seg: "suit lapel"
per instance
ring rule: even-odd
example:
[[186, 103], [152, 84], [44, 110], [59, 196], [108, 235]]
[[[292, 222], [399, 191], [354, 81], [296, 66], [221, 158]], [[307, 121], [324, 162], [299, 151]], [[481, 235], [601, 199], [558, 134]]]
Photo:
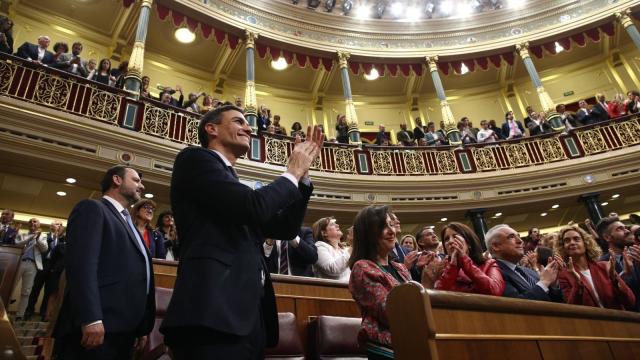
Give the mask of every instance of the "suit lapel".
[[516, 283], [517, 283], [518, 287], [524, 289], [529, 289], [529, 284], [518, 274], [501, 261], [498, 261], [498, 263], [499, 267], [503, 270], [503, 274], [506, 275], [510, 278]]
[[131, 228], [124, 219], [122, 215], [117, 210], [110, 202], [104, 199], [101, 199], [101, 202], [110, 210], [113, 215], [120, 223], [124, 227], [128, 234], [129, 239], [131, 240], [134, 246], [138, 249], [140, 249], [138, 242]]

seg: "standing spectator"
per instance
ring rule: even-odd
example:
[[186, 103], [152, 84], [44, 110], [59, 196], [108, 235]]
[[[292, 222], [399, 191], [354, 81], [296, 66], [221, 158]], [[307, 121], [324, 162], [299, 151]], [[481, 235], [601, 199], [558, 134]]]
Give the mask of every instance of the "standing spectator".
[[267, 239], [263, 245], [263, 249], [269, 271], [271, 273], [300, 276], [313, 277], [312, 265], [316, 263], [318, 259], [318, 254], [317, 249], [314, 243], [312, 229], [307, 227], [302, 227], [296, 237], [291, 240], [281, 240]]
[[305, 137], [305, 134], [303, 130], [302, 132], [302, 127], [300, 123], [299, 122], [295, 122], [292, 124], [290, 136], [296, 138], [294, 137], [298, 136], [302, 139], [306, 138]]
[[13, 54], [13, 44], [14, 40], [12, 34], [12, 29], [14, 24], [12, 20], [5, 16], [0, 15], [0, 52], [8, 54]]
[[[470, 121], [468, 117], [463, 117], [460, 121], [458, 125], [459, 131], [460, 129], [462, 139], [464, 144], [471, 143], [475, 143], [477, 142], [476, 133], [477, 135], [477, 130], [473, 129]], [[462, 128], [460, 128], [460, 124], [462, 124]]]
[[389, 255], [394, 248], [396, 241], [396, 235], [387, 206], [368, 206], [361, 210], [357, 215], [354, 221], [354, 231], [353, 252], [348, 262], [352, 270], [349, 282], [349, 289], [362, 315], [362, 324], [358, 336], [359, 345], [366, 349], [369, 359], [393, 359], [392, 341], [388, 318], [385, 311], [387, 296], [394, 287], [411, 280], [411, 276], [403, 264], [389, 261]]
[[508, 140], [520, 138], [524, 136], [524, 131], [525, 131], [521, 122], [514, 119], [513, 111], [508, 111], [505, 115], [505, 122], [502, 126], [502, 134], [505, 139]]
[[124, 87], [125, 78], [128, 72], [128, 61], [125, 60], [119, 64], [118, 68], [114, 69], [111, 69], [110, 75], [114, 77], [116, 79], [115, 82], [115, 87], [120, 88], [118, 89], [123, 89]]
[[447, 134], [446, 125], [444, 121], [441, 121], [440, 124], [440, 129], [438, 130], [438, 134], [439, 132], [441, 136], [440, 137], [444, 143], [443, 145], [448, 145], [448, 138]]
[[[182, 88], [180, 85], [176, 85], [175, 90], [170, 87], [163, 88], [160, 98], [161, 102], [165, 104], [180, 108], [182, 108], [182, 106], [184, 99]], [[177, 101], [172, 95], [177, 92], [181, 93]]]
[[115, 83], [116, 78], [110, 74], [111, 72], [111, 63], [109, 59], [105, 58], [100, 61], [98, 69], [90, 79], [103, 84], [113, 86]]
[[626, 107], [624, 103], [624, 95], [619, 93], [615, 95], [614, 99], [607, 104], [607, 111], [610, 118], [616, 118], [622, 116], [626, 114]]
[[591, 120], [594, 122], [601, 122], [609, 120], [608, 107], [604, 94], [599, 93], [595, 96], [597, 102], [593, 106], [590, 113]]
[[164, 238], [162, 234], [151, 227], [151, 223], [156, 207], [156, 203], [149, 199], [140, 199], [133, 207], [131, 212], [137, 229], [142, 235], [142, 239], [152, 258], [166, 259], [166, 251], [164, 245]]
[[83, 49], [83, 45], [79, 42], [77, 42], [72, 45], [72, 53], [65, 53], [60, 55], [57, 59], [56, 63], [52, 64], [53, 67], [57, 68], [70, 73], [81, 76], [86, 78], [88, 76], [88, 72], [86, 68], [86, 62], [81, 59], [80, 55]]
[[535, 227], [533, 227], [528, 230], [528, 236], [525, 242], [525, 250], [524, 248], [525, 253], [527, 253], [535, 250], [538, 246], [540, 242], [541, 238], [541, 234], [539, 228]]
[[197, 100], [205, 94], [204, 92], [199, 92], [201, 93], [189, 93], [187, 102], [183, 105], [186, 110], [196, 113], [201, 113], [201, 111], [200, 107], [197, 103]]
[[379, 130], [376, 136], [375, 144], [379, 146], [388, 146], [389, 144], [389, 139], [385, 131], [385, 126], [381, 124], [380, 126], [379, 124]]
[[505, 285], [498, 265], [494, 259], [484, 259], [479, 239], [469, 227], [461, 223], [453, 222], [443, 227], [441, 236], [445, 253], [449, 256], [442, 262], [434, 253], [422, 273], [422, 281], [427, 287], [441, 290], [456, 291], [497, 296], [503, 296]]
[[215, 108], [214, 100], [211, 95], [206, 95], [205, 93], [203, 100], [203, 105], [200, 111], [201, 114], [205, 114]]
[[68, 46], [66, 43], [62, 42], [56, 42], [58, 43], [54, 44], [53, 50], [53, 54], [54, 62], [51, 64], [55, 64], [58, 60], [61, 55], [68, 52], [69, 51]]
[[343, 114], [339, 114], [337, 115], [336, 124], [336, 139], [338, 143], [347, 144], [349, 143], [349, 139], [348, 134], [349, 127], [346, 120], [346, 116]]
[[587, 102], [582, 99], [578, 101], [579, 108], [577, 112], [576, 113], [576, 119], [580, 124], [585, 125], [589, 125], [594, 122], [593, 121], [591, 117]]
[[164, 242], [164, 246], [166, 250], [166, 260], [179, 260], [179, 243], [176, 229], [173, 214], [171, 210], [165, 210], [159, 214], [156, 224], [156, 230], [163, 235]]
[[348, 261], [351, 253], [340, 245], [340, 240], [343, 235], [335, 219], [331, 217], [326, 217], [318, 220], [313, 224], [313, 235], [317, 249], [318, 259], [316, 263], [313, 267], [316, 277], [346, 281], [349, 279], [350, 273], [348, 266]]
[[529, 123], [534, 120], [533, 119], [537, 117], [537, 115], [532, 107], [533, 106], [527, 106], [525, 110], [527, 115], [524, 119], [524, 126], [528, 128], [530, 128]]
[[153, 98], [150, 92], [149, 85], [150, 87], [150, 78], [147, 76], [143, 76], [141, 79], [141, 83], [140, 96], [142, 97], [149, 98]]
[[477, 139], [479, 143], [491, 143], [495, 142], [500, 139], [499, 137], [493, 130], [489, 129], [489, 126], [487, 120], [482, 120], [480, 123], [481, 126], [481, 130], [479, 131], [477, 135]]
[[15, 240], [18, 233], [18, 229], [14, 227], [13, 228], [14, 211], [10, 209], [4, 209], [0, 216], [0, 245], [10, 245], [15, 244]]
[[274, 133], [280, 135], [286, 135], [286, 131], [285, 129], [280, 123], [281, 118], [280, 115], [275, 115], [273, 121]]
[[62, 298], [62, 294], [60, 294], [59, 289], [60, 279], [65, 268], [64, 259], [66, 248], [66, 231], [65, 227], [61, 225], [58, 229], [58, 236], [56, 240], [54, 237], [49, 245], [49, 252], [47, 256], [49, 260], [49, 269], [50, 267], [49, 277], [46, 281], [45, 290], [45, 297], [47, 297], [46, 311], [43, 315], [41, 306], [41, 317], [43, 317], [44, 321], [48, 321], [52, 312], [52, 309], [57, 309]]
[[87, 61], [86, 68], [87, 74], [86, 78], [90, 80], [94, 80], [95, 75], [98, 71], [97, 61], [94, 59], [90, 59]]
[[[570, 225], [561, 229], [559, 234], [560, 240], [556, 245], [555, 250], [566, 263], [565, 268], [558, 275], [560, 286], [563, 292], [565, 301], [570, 304], [574, 304], [622, 310], [631, 310], [635, 308], [635, 296], [625, 283], [615, 271], [615, 257], [611, 257], [608, 262], [597, 262], [601, 252], [594, 239], [577, 225]], [[625, 267], [630, 267], [631, 260], [627, 258]]]
[[530, 136], [534, 136], [550, 132], [552, 131], [545, 117], [547, 115], [543, 112], [537, 113], [533, 112], [529, 115], [531, 119], [526, 126], [529, 128], [529, 132]]
[[400, 124], [400, 129], [401, 129], [397, 134], [397, 139], [398, 143], [400, 143], [404, 146], [414, 146], [415, 144], [413, 136], [413, 133], [407, 131], [407, 126], [404, 122]]
[[47, 50], [50, 43], [50, 39], [47, 35], [42, 35], [38, 37], [38, 44], [33, 44], [28, 42], [24, 42], [18, 49], [16, 53], [16, 56], [20, 57], [32, 62], [43, 65], [47, 65], [53, 63], [55, 60], [53, 55], [54, 54]]
[[577, 122], [577, 121], [575, 117], [571, 112], [567, 111], [565, 105], [563, 104], [560, 104], [556, 105], [556, 112], [560, 115], [567, 130], [570, 130], [582, 125]]
[[118, 165], [107, 170], [101, 182], [102, 200], [83, 200], [74, 207], [68, 219], [68, 234], [65, 258], [66, 284], [64, 298], [53, 334], [56, 340], [56, 357], [60, 359], [130, 359], [134, 350], [140, 351], [145, 345], [147, 336], [153, 327], [155, 315], [155, 290], [152, 265], [149, 253], [127, 209], [139, 199], [144, 187], [137, 171], [130, 167]]
[[488, 123], [488, 129], [493, 131], [498, 137], [497, 141], [505, 138], [502, 132], [502, 129], [496, 125], [496, 121], [494, 119], [490, 119]]
[[640, 112], [640, 93], [636, 90], [632, 90], [627, 93], [628, 98], [625, 100], [626, 112], [628, 114], [634, 114]]
[[441, 133], [436, 131], [435, 130], [435, 126], [434, 122], [429, 122], [427, 125], [427, 130], [424, 134], [424, 138], [426, 141], [426, 145], [429, 146], [437, 146], [444, 145], [445, 141]]
[[42, 288], [45, 288], [39, 312], [42, 321], [46, 321], [47, 307], [49, 298], [53, 291], [58, 286], [53, 284], [53, 282], [59, 280], [55, 277], [51, 276], [54, 256], [60, 242], [65, 240], [61, 236], [64, 230], [62, 222], [58, 220], [54, 220], [50, 226], [50, 231], [47, 235], [47, 240], [48, 250], [46, 254], [42, 259], [42, 270], [37, 271], [29, 299], [28, 305], [25, 311], [24, 319], [29, 320], [34, 313], [36, 303], [40, 295]]
[[420, 117], [416, 117], [415, 120], [416, 125], [413, 131], [413, 138], [417, 141], [425, 137], [422, 121]]
[[28, 305], [29, 298], [37, 272], [43, 270], [43, 258], [48, 249], [47, 238], [40, 230], [40, 221], [35, 218], [29, 219], [29, 232], [26, 234], [19, 234], [16, 240], [16, 245], [24, 245], [24, 248], [19, 269], [16, 278], [16, 283], [21, 280], [21, 295], [20, 300], [16, 314], [16, 321], [22, 320], [25, 314], [25, 311]]

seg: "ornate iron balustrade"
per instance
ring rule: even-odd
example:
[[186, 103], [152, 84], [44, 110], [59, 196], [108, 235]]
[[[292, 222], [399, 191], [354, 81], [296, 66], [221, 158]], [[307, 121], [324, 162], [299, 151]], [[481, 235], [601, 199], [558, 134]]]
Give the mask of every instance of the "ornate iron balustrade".
[[[534, 166], [597, 154], [640, 144], [640, 118], [635, 114], [606, 122], [575, 129], [566, 134], [557, 133], [487, 144], [475, 144], [459, 148], [447, 147], [388, 147], [366, 146], [360, 148], [350, 145], [326, 143], [320, 156], [313, 165], [313, 169], [324, 172], [386, 176], [403, 175], [407, 176], [461, 174], [503, 170]], [[132, 130], [144, 134], [187, 145], [198, 144], [197, 129], [200, 115], [146, 98], [134, 99], [127, 92], [56, 70], [34, 64], [10, 55], [0, 54], [0, 96], [5, 96]], [[285, 166], [293, 148], [293, 139], [285, 136], [263, 134], [253, 135], [247, 158], [254, 161]]]

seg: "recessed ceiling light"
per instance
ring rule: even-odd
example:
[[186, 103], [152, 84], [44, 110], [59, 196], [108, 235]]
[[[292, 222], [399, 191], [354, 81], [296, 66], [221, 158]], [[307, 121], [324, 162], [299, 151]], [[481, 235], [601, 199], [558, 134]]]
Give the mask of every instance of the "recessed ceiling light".
[[78, 181], [74, 178], [70, 177], [68, 179], [67, 177], [65, 181], [70, 184], [73, 184], [77, 182]]
[[145, 192], [144, 197], [148, 199], [151, 199], [155, 196], [151, 193], [146, 193]]
[[444, 222], [448, 220], [446, 217], [444, 217], [440, 219], [443, 223]]
[[186, 27], [182, 27], [182, 28], [177, 29], [174, 34], [175, 37], [179, 42], [187, 44], [193, 42], [195, 39], [195, 33], [191, 31], [187, 28]]
[[276, 60], [272, 60], [271, 65], [272, 68], [276, 70], [283, 70], [287, 68], [289, 66], [288, 65], [284, 57], [280, 57]]
[[546, 216], [548, 215], [546, 214], [548, 213], [544, 212], [539, 215], [543, 217]]
[[369, 74], [365, 74], [364, 77], [367, 80], [371, 81], [375, 80], [379, 77], [379, 73], [376, 68], [372, 68]]
[[601, 206], [607, 206], [608, 204], [608, 202], [603, 202], [602, 201]]
[[435, 227], [436, 226], [432, 225], [428, 227], [431, 229], [434, 229]]
[[502, 214], [501, 212], [497, 212], [495, 215], [495, 217], [499, 217], [503, 215]]
[[620, 197], [620, 194], [615, 194], [614, 195], [613, 194], [611, 198], [613, 199], [617, 199], [616, 198]]
[[559, 204], [555, 204], [550, 208], [555, 209], [559, 208]]
[[67, 195], [67, 193], [63, 191], [58, 191], [57, 190], [56, 195], [63, 197]]
[[589, 174], [588, 174], [583, 177], [583, 178], [586, 183], [593, 183], [595, 179], [593, 175]]

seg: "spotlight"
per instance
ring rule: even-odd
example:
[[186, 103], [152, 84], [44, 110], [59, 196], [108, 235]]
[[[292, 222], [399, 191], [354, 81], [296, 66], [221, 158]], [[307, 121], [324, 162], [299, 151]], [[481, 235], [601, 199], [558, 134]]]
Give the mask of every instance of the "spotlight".
[[544, 212], [539, 215], [543, 217], [546, 216], [548, 215], [546, 214], [548, 213]]
[[175, 38], [180, 42], [183, 43], [187, 44], [193, 42], [195, 39], [195, 33], [191, 32], [188, 28], [184, 27], [177, 29], [174, 33]]
[[369, 17], [370, 15], [370, 8], [366, 5], [361, 5], [357, 8], [356, 9], [356, 17], [360, 19], [365, 19]]
[[612, 194], [612, 199], [615, 199], [621, 196], [618, 194], [614, 194], [613, 196]]
[[385, 11], [387, 5], [385, 0], [378, 0], [375, 6], [376, 16], [379, 19], [381, 19]]
[[555, 209], [559, 208], [559, 204], [555, 204], [550, 208]]
[[445, 221], [449, 220], [445, 217], [444, 217], [440, 219], [442, 223], [443, 222], [447, 222]]
[[336, 2], [336, 0], [326, 0], [324, 6], [327, 12], [332, 12], [333, 8], [334, 9]]
[[495, 217], [499, 217], [503, 215], [501, 214], [503, 213], [499, 212], [495, 214]]
[[391, 13], [393, 17], [398, 18], [403, 15], [403, 4], [399, 2], [394, 2], [391, 6]]
[[320, 4], [320, 0], [308, 0], [307, 2], [307, 6], [309, 9], [313, 9], [315, 10]]
[[602, 201], [601, 206], [606, 206], [610, 203], [606, 202], [603, 202]]
[[352, 9], [353, 7], [353, 1], [351, 0], [344, 0], [342, 4], [342, 8], [344, 15], [348, 15]]

